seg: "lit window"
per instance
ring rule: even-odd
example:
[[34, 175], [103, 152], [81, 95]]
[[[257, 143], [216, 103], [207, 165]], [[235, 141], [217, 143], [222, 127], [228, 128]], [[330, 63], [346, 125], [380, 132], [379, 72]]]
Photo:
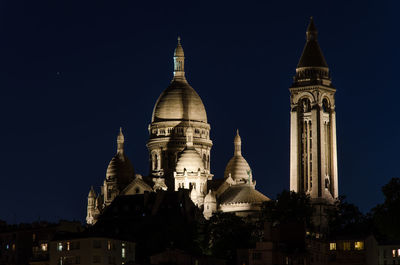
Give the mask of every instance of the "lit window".
[[332, 242], [334, 243], [330, 243], [330, 249], [331, 251], [336, 250], [336, 243]]
[[398, 249], [397, 252], [398, 252], [397, 256], [400, 257], [400, 249]]
[[32, 240], [33, 242], [36, 241], [36, 234], [34, 232], [32, 235]]
[[70, 249], [70, 242], [68, 240], [67, 245], [67, 251], [71, 250]]
[[6, 250], [10, 249], [9, 248], [9, 244], [6, 245]]
[[112, 241], [108, 240], [107, 245], [107, 250], [111, 250], [111, 242]]
[[63, 249], [63, 247], [62, 242], [59, 242], [58, 244], [58, 248], [57, 246], [58, 251], [62, 251]]
[[392, 251], [392, 257], [395, 258], [396, 256], [396, 251], [394, 248]]
[[16, 246], [15, 245], [13, 242], [12, 246], [12, 250], [15, 251]]
[[126, 250], [124, 246], [121, 251], [121, 256], [122, 258], [126, 258]]
[[345, 241], [344, 243], [343, 241], [343, 249], [344, 251], [348, 251], [351, 250], [351, 245], [349, 241]]
[[48, 249], [48, 244], [46, 243], [42, 243], [40, 246], [41, 250], [43, 251], [47, 251]]
[[354, 249], [357, 250], [364, 250], [364, 242], [362, 241], [356, 241], [354, 245]]

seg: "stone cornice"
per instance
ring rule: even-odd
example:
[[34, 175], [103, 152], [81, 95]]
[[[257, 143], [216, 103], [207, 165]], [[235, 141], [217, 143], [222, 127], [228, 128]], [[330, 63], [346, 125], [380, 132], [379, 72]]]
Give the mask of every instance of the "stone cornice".
[[335, 93], [336, 91], [337, 90], [333, 87], [331, 87], [320, 85], [312, 85], [308, 86], [292, 87], [289, 88], [289, 89], [291, 93], [297, 92], [308, 91], [319, 90], [331, 92]]

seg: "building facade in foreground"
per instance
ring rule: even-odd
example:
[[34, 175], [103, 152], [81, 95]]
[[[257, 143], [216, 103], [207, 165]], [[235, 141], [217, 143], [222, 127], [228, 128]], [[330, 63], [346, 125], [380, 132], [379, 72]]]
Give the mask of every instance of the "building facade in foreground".
[[127, 264], [135, 261], [135, 243], [111, 238], [89, 236], [91, 237], [82, 237], [51, 241], [49, 248], [50, 256], [49, 265], [88, 264], [86, 265], [93, 264], [103, 265], [110, 264]]

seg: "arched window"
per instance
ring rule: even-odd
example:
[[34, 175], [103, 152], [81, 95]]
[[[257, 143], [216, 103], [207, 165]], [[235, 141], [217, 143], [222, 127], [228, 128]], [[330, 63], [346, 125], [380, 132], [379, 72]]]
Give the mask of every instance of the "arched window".
[[323, 112], [329, 112], [330, 109], [328, 100], [325, 98], [324, 98], [322, 102], [322, 106]]
[[157, 170], [158, 168], [158, 156], [156, 153], [154, 156], [153, 170]]
[[301, 99], [299, 106], [300, 112], [303, 113], [310, 112], [311, 110], [311, 104], [309, 99], [308, 98], [305, 98]]

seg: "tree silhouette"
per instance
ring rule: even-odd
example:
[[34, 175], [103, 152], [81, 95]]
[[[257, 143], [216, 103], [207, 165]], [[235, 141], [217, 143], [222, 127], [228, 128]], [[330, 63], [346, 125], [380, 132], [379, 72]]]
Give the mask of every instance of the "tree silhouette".
[[341, 196], [335, 203], [332, 207], [328, 208], [327, 211], [328, 222], [329, 232], [331, 235], [348, 234], [367, 234], [372, 231], [369, 218], [362, 213], [356, 205], [347, 202], [345, 196]]
[[382, 191], [385, 197], [384, 204], [379, 204], [371, 210], [371, 214], [373, 219], [373, 222], [379, 236], [386, 239], [391, 240], [400, 240], [400, 178], [392, 178], [387, 184], [382, 187]]
[[264, 220], [273, 223], [277, 222], [282, 223], [300, 223], [305, 224], [307, 228], [312, 228], [311, 220], [313, 209], [309, 196], [303, 193], [298, 193], [291, 191], [284, 190], [277, 195], [277, 199], [268, 201], [263, 204], [262, 211], [262, 216]]
[[236, 250], [242, 248], [249, 248], [254, 247], [255, 240], [254, 233], [255, 226], [252, 222], [248, 222], [243, 218], [231, 213], [216, 213], [207, 221], [206, 228], [206, 242], [209, 252], [204, 254], [210, 254], [216, 257], [227, 259], [227, 260], [232, 262], [236, 257]]

